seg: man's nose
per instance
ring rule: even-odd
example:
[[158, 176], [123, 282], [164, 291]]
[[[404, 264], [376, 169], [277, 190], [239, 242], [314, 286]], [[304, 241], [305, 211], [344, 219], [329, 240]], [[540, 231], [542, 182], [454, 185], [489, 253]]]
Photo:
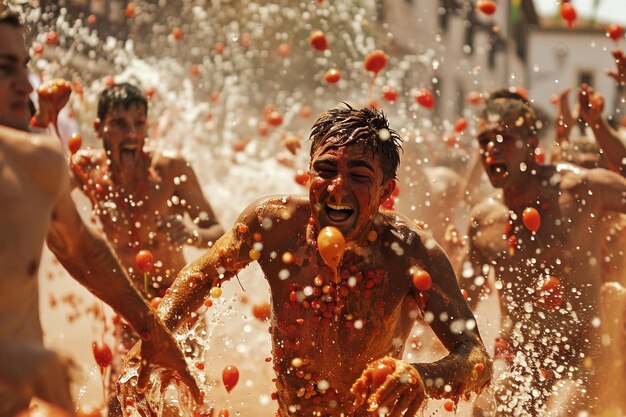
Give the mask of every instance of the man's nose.
[[332, 193], [336, 193], [341, 190], [342, 186], [344, 183], [344, 177], [340, 174], [333, 179], [327, 189], [329, 193], [334, 194]]
[[498, 151], [500, 151], [499, 147], [496, 145], [495, 141], [491, 141], [487, 144], [486, 148], [486, 152], [491, 155], [497, 154], [501, 153]]

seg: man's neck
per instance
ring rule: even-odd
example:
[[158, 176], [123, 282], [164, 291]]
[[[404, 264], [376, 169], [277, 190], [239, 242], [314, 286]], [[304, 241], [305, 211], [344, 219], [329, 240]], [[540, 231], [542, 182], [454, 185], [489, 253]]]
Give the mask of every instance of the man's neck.
[[536, 166], [534, 174], [530, 172], [520, 181], [515, 185], [510, 186], [503, 189], [503, 198], [505, 203], [508, 208], [514, 210], [522, 208], [537, 206], [542, 198], [543, 179], [540, 174]]

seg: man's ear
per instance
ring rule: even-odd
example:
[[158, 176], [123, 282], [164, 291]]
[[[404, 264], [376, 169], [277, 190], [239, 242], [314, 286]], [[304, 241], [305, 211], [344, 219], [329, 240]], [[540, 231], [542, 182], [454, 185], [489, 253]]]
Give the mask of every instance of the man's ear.
[[384, 183], [382, 187], [383, 189], [379, 203], [380, 205], [384, 202], [391, 196], [393, 192], [396, 187], [396, 181], [395, 179], [391, 179]]
[[93, 126], [96, 137], [101, 138], [100, 133], [101, 121], [99, 118], [95, 118], [93, 122]]

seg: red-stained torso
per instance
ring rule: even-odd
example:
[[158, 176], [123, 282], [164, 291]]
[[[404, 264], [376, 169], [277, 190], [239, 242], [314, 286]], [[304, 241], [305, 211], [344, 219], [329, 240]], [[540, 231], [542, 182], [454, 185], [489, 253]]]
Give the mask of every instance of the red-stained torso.
[[[359, 250], [360, 256], [349, 250], [339, 268], [337, 282], [334, 273], [322, 260], [315, 247], [307, 243], [306, 235], [310, 213], [308, 198], [279, 197], [261, 203], [255, 213], [250, 213], [244, 223], [251, 226], [242, 238], [251, 242], [251, 246], [245, 245], [244, 252], [251, 247], [260, 249], [260, 264], [270, 285], [273, 306], [271, 326], [275, 370], [277, 374], [276, 387], [280, 415], [310, 415], [317, 410], [321, 416], [340, 415], [353, 399], [350, 395], [350, 388], [368, 363], [385, 356], [401, 358], [406, 340], [416, 319], [422, 315], [422, 310], [428, 297], [441, 297], [433, 294], [420, 294], [413, 286], [408, 272], [411, 266], [420, 264], [426, 257], [425, 241], [432, 238], [420, 234], [402, 218], [392, 216], [379, 218], [383, 222], [374, 228], [377, 237]], [[285, 264], [283, 255], [286, 251], [293, 255], [293, 262]], [[436, 265], [426, 265], [433, 270], [436, 276]]]
[[148, 249], [154, 257], [154, 267], [150, 274], [152, 282], [152, 296], [162, 295], [162, 291], [170, 285], [178, 271], [186, 264], [181, 245], [173, 243], [164, 224], [169, 215], [184, 215], [188, 211], [193, 209], [185, 198], [187, 184], [185, 174], [189, 169], [184, 160], [163, 156], [162, 154], [152, 155], [145, 154], [143, 162], [144, 166], [137, 169], [143, 174], [126, 189], [112, 180], [108, 163], [103, 151], [82, 151], [74, 157], [74, 177], [80, 187], [91, 200], [94, 214], [100, 222], [109, 242], [113, 244], [116, 253], [125, 267], [131, 272], [131, 276], [139, 289], [143, 289], [143, 276], [135, 264], [135, 256], [141, 250]]

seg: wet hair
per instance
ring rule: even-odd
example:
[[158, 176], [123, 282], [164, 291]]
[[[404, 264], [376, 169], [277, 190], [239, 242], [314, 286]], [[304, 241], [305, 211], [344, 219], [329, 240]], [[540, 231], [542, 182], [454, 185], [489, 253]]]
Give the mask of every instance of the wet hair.
[[119, 83], [107, 88], [100, 93], [99, 96], [97, 108], [97, 116], [100, 120], [104, 120], [109, 110], [114, 107], [121, 106], [125, 109], [127, 109], [133, 104], [140, 104], [144, 106], [147, 115], [148, 104], [147, 99], [143, 93], [136, 87], [128, 83]]
[[5, 2], [0, 0], [0, 24], [6, 24], [11, 26], [17, 28], [25, 30], [25, 25], [21, 18], [20, 14], [5, 4]]
[[[521, 95], [508, 89], [501, 89], [491, 93], [484, 106], [478, 114], [478, 118], [483, 119], [488, 121], [492, 119], [492, 115], [497, 115], [503, 120], [513, 120], [517, 127], [525, 126], [527, 133], [531, 136], [537, 136], [537, 118], [535, 112], [531, 107], [529, 101]], [[522, 116], [522, 124], [518, 125], [517, 122]]]
[[396, 173], [400, 160], [400, 154], [402, 139], [396, 131], [390, 128], [387, 118], [383, 112], [370, 107], [355, 109], [346, 103], [342, 103], [346, 106], [337, 107], [323, 113], [318, 117], [313, 126], [309, 138], [312, 142], [310, 153], [311, 157], [318, 151], [325, 151], [332, 148], [342, 147], [361, 142], [375, 155], [379, 157], [383, 174], [383, 182], [396, 178]]

